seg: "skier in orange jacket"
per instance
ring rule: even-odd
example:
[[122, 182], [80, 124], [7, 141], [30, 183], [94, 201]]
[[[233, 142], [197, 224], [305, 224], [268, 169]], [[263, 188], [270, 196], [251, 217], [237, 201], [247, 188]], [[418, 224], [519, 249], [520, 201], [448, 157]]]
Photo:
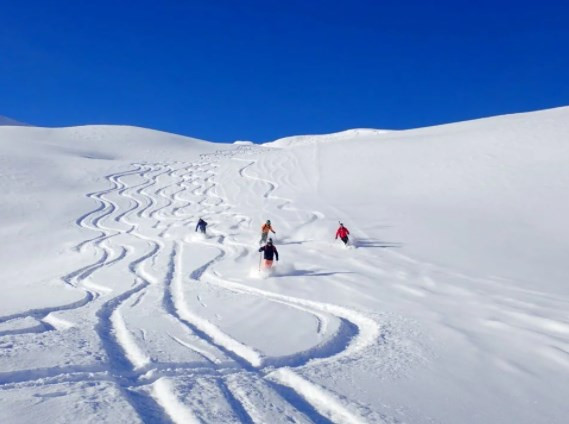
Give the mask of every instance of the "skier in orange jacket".
[[269, 220], [268, 219], [264, 225], [263, 225], [261, 229], [262, 233], [261, 237], [260, 244], [264, 244], [266, 242], [269, 232], [269, 231], [276, 234], [271, 225], [271, 221]]

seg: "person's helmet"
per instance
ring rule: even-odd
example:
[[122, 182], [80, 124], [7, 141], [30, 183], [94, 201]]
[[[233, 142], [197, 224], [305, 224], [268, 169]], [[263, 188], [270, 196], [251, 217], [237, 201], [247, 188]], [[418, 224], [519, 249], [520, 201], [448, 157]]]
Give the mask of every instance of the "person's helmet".
[[343, 227], [343, 223], [339, 223], [341, 224], [339, 225]]
[[273, 243], [272, 238], [269, 238], [267, 244], [272, 244]]
[[269, 220], [267, 220], [266, 223], [269, 224], [272, 222]]

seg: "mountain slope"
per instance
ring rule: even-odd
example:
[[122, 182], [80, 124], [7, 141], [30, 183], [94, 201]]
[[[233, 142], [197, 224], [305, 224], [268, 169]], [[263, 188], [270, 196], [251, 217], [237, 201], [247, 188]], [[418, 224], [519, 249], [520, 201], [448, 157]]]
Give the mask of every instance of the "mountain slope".
[[10, 118], [4, 116], [0, 116], [0, 126], [29, 126], [29, 124], [23, 123]]
[[[407, 131], [354, 130], [332, 135], [292, 137], [263, 145], [221, 145], [132, 127], [0, 128], [2, 159], [0, 220], [3, 240], [0, 311], [0, 420], [11, 423], [52, 421], [143, 422], [241, 422], [506, 423], [565, 422], [569, 358], [568, 294], [566, 289], [567, 211], [569, 108], [542, 111]], [[271, 274], [259, 272], [258, 232], [265, 219], [271, 219], [280, 260]], [[346, 248], [333, 239], [339, 219], [351, 230], [352, 247]], [[199, 216], [209, 222], [207, 237], [194, 232]]]
[[[383, 234], [405, 244], [405, 250], [424, 260], [478, 274], [494, 274], [513, 279], [519, 284], [569, 294], [569, 289], [565, 283], [569, 270], [563, 265], [568, 246], [569, 228], [564, 222], [569, 213], [565, 192], [569, 184], [569, 144], [566, 137], [569, 132], [569, 108], [560, 108], [547, 111], [498, 117], [436, 127], [358, 137], [335, 146], [330, 144], [296, 145], [299, 150], [293, 154], [301, 161], [298, 170], [290, 168], [290, 174], [314, 183], [305, 185], [302, 191], [309, 191], [302, 201], [318, 198], [318, 202], [333, 206], [339, 210], [333, 214], [339, 219], [350, 220], [365, 234]], [[314, 171], [307, 179], [299, 170]], [[283, 187], [286, 196], [297, 190]]]

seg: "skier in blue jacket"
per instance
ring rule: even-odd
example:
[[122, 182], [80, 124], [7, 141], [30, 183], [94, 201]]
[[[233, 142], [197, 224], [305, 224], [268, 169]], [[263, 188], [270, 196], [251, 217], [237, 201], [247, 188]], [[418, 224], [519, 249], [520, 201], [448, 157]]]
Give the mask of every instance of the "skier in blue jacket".
[[208, 224], [208, 223], [201, 218], [200, 218], [196, 226], [196, 232], [198, 231], [198, 227], [200, 229], [201, 233], [206, 234], [206, 228]]

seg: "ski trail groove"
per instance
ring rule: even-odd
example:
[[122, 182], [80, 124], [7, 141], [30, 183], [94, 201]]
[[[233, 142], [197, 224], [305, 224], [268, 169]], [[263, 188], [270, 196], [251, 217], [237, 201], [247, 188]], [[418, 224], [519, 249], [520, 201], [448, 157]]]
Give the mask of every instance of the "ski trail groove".
[[[31, 317], [41, 323], [29, 332], [63, 331], [76, 324], [64, 316], [50, 314], [75, 313], [80, 308], [92, 326], [106, 357], [104, 363], [94, 366], [49, 367], [0, 374], [0, 390], [14, 384], [36, 384], [40, 386], [60, 382], [105, 380], [116, 384], [120, 393], [143, 422], [164, 423], [200, 423], [203, 419], [195, 405], [179, 394], [180, 385], [201, 381], [210, 384], [216, 401], [226, 404], [226, 413], [244, 423], [268, 422], [278, 416], [291, 422], [344, 423], [365, 422], [344, 399], [302, 376], [302, 368], [340, 362], [356, 355], [380, 337], [380, 326], [366, 314], [338, 305], [284, 295], [253, 287], [222, 276], [216, 269], [224, 261], [241, 262], [252, 252], [249, 245], [236, 241], [235, 234], [251, 225], [252, 217], [242, 213], [224, 197], [216, 179], [220, 160], [232, 159], [247, 162], [237, 172], [237, 178], [256, 180], [269, 186], [262, 197], [276, 203], [276, 210], [305, 214], [307, 224], [323, 217], [319, 212], [295, 209], [292, 200], [274, 195], [279, 186], [277, 182], [251, 176], [249, 171], [258, 159], [243, 157], [249, 153], [263, 152], [261, 147], [240, 147], [233, 150], [201, 155], [199, 162], [145, 163], [132, 164], [132, 168], [105, 176], [107, 188], [85, 195], [96, 202], [92, 210], [80, 216], [75, 222], [76, 227], [98, 234], [75, 245], [75, 251], [93, 253], [96, 260], [62, 276], [64, 283], [85, 292], [84, 299], [62, 306], [32, 310], [0, 318], [0, 323], [16, 319]], [[192, 308], [185, 297], [184, 285], [194, 283], [280, 305], [314, 316], [317, 323], [317, 332], [323, 336], [321, 343], [290, 355], [271, 357], [236, 339]], [[129, 320], [128, 309], [140, 308], [152, 301], [170, 321], [182, 328], [192, 341], [168, 333], [169, 341], [194, 353], [200, 361], [167, 361], [152, 359], [146, 345], [153, 342], [150, 332]], [[182, 258], [197, 216], [215, 215], [217, 219], [235, 223], [225, 232], [222, 226], [214, 226], [210, 238], [191, 242], [217, 251], [211, 257], [185, 271]], [[106, 281], [108, 272], [121, 269], [120, 281]], [[327, 330], [330, 319], [338, 320], [338, 329], [330, 335]]]
[[[193, 277], [222, 288], [242, 294], [254, 295], [272, 301], [288, 305], [316, 315], [320, 320], [321, 312], [338, 317], [343, 325], [344, 329], [338, 332], [338, 340], [330, 343], [329, 347], [311, 350], [302, 360], [302, 355], [292, 355], [290, 366], [299, 366], [307, 364], [314, 366], [321, 362], [336, 362], [345, 357], [349, 357], [364, 349], [379, 339], [380, 331], [379, 325], [374, 320], [359, 312], [340, 306], [281, 295], [258, 289], [222, 278], [210, 268], [214, 261], [201, 268]], [[347, 409], [329, 393], [291, 371], [288, 367], [283, 367], [283, 363], [276, 360], [272, 362], [263, 357], [263, 365], [272, 365], [280, 368], [270, 373], [271, 379], [295, 391], [294, 402], [298, 404], [298, 396], [303, 397], [305, 404], [304, 409], [312, 414], [318, 412], [321, 420], [324, 416], [335, 422], [364, 422]], [[241, 177], [246, 178], [256, 179], [269, 185], [269, 189], [265, 192], [264, 197], [284, 201], [276, 207], [281, 210], [292, 202], [288, 199], [275, 196], [271, 193], [279, 186], [275, 183], [265, 179], [251, 177], [245, 173], [246, 169], [254, 164], [254, 160], [250, 162], [238, 171]], [[322, 213], [312, 212], [310, 222], [322, 217]]]

